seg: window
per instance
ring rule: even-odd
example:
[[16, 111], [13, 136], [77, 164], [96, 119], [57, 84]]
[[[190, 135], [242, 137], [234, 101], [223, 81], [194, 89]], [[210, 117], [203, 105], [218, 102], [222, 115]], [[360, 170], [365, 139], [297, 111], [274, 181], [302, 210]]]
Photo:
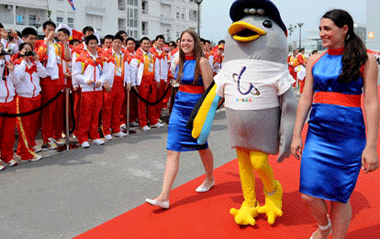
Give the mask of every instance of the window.
[[176, 18], [179, 19], [180, 17], [179, 18], [180, 14], [179, 12], [176, 12]]
[[189, 20], [196, 21], [197, 21], [197, 11], [193, 10], [190, 10], [189, 13]]
[[74, 24], [75, 14], [74, 12], [68, 12], [67, 15], [68, 13], [67, 19], [67, 23], [69, 27], [74, 28]]
[[181, 16], [184, 21], [185, 18], [185, 14], [182, 13]]
[[68, 17], [67, 19], [67, 23], [69, 27], [74, 28], [74, 18]]
[[138, 37], [138, 31], [136, 30], [134, 30], [134, 38], [137, 39]]
[[119, 18], [118, 21], [118, 30], [125, 30], [126, 28], [126, 20], [124, 19]]
[[88, 24], [88, 25], [92, 26], [98, 30], [99, 31], [101, 31], [102, 27], [102, 16], [90, 15], [87, 14], [87, 18], [86, 21]]
[[126, 0], [118, 0], [118, 10], [124, 11], [126, 8]]
[[134, 9], [134, 19], [137, 20], [138, 18], [138, 9]]
[[38, 22], [36, 21], [37, 19], [36, 15], [29, 15], [29, 25], [33, 25], [32, 26], [36, 24]]
[[148, 14], [148, 2], [146, 1], [142, 1], [142, 13], [144, 14]]
[[180, 32], [177, 31], [176, 33], [176, 37], [179, 38], [180, 36]]
[[148, 23], [146, 22], [142, 22], [142, 35], [148, 35]]

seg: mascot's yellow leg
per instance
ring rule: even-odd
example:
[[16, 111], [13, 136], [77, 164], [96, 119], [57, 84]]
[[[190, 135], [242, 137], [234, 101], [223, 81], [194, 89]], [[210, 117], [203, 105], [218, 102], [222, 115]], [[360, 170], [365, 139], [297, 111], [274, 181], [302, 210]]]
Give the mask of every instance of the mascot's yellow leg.
[[272, 225], [277, 217], [281, 217], [283, 215], [282, 208], [282, 201], [283, 191], [280, 183], [274, 180], [273, 170], [272, 169], [268, 162], [268, 154], [257, 151], [250, 151], [250, 158], [253, 168], [255, 169], [263, 183], [264, 187], [265, 199], [265, 205], [259, 208], [258, 211], [260, 213], [264, 213], [267, 215], [268, 223]]
[[240, 209], [231, 208], [230, 211], [231, 214], [234, 215], [235, 221], [238, 225], [250, 225], [255, 226], [255, 220], [254, 218], [258, 216], [258, 211], [259, 205], [256, 199], [255, 188], [255, 179], [253, 169], [250, 158], [249, 151], [241, 148], [237, 148], [237, 153], [239, 165], [239, 171], [240, 175], [243, 194], [244, 198], [244, 202], [242, 204]]

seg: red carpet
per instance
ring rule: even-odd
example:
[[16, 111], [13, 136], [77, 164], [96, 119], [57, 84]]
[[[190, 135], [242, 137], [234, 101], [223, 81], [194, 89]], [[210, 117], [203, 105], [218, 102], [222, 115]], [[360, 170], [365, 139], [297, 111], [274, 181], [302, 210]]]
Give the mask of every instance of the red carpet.
[[[198, 178], [173, 190], [171, 197], [171, 206], [170, 210], [157, 209], [156, 207], [144, 204], [113, 219], [77, 237], [78, 238], [203, 238], [263, 238], [267, 239], [294, 238], [309, 238], [312, 232], [316, 230], [316, 225], [308, 210], [302, 203], [298, 189], [299, 168], [300, 162], [292, 157], [280, 164], [276, 163], [272, 156], [272, 164], [277, 179], [282, 183], [284, 189], [283, 206], [284, 216], [276, 220], [275, 226], [270, 226], [263, 215], [258, 216], [256, 225], [243, 227], [236, 225], [233, 218], [229, 213], [231, 207], [239, 208], [243, 200], [238, 171], [237, 159], [216, 169], [215, 174], [216, 185], [209, 193], [197, 194], [194, 190], [204, 179]], [[379, 200], [380, 192], [380, 170], [370, 174], [361, 174], [358, 181], [358, 185], [351, 198], [351, 203], [353, 207], [353, 218], [347, 238], [357, 239], [362, 238], [380, 238], [380, 221], [378, 217], [380, 213], [380, 204]], [[261, 204], [265, 203], [262, 191], [262, 184], [258, 178], [256, 184], [258, 194], [257, 197]]]
[[[214, 170], [215, 174], [216, 185], [209, 193], [197, 194], [194, 190], [203, 181], [204, 177], [197, 178], [173, 190], [171, 196], [171, 206], [170, 210], [157, 209], [156, 207], [144, 204], [76, 237], [81, 239], [88, 238], [187, 238], [243, 238], [288, 239], [308, 238], [317, 228], [316, 224], [308, 210], [303, 204], [298, 191], [300, 162], [292, 157], [279, 164], [275, 162], [275, 157], [271, 155], [270, 160], [274, 170], [276, 179], [282, 183], [284, 191], [283, 204], [283, 217], [277, 219], [274, 227], [268, 224], [264, 215], [260, 215], [256, 220], [256, 226], [239, 226], [235, 224], [233, 216], [228, 213], [231, 207], [239, 208], [243, 200], [239, 177], [237, 159]], [[349, 239], [361, 239], [380, 238], [380, 221], [378, 217], [380, 213], [380, 169], [373, 173], [367, 174], [361, 173], [355, 190], [351, 197], [351, 202], [353, 210], [353, 217], [347, 237]], [[256, 183], [257, 198], [261, 204], [265, 204], [261, 181], [257, 178]]]

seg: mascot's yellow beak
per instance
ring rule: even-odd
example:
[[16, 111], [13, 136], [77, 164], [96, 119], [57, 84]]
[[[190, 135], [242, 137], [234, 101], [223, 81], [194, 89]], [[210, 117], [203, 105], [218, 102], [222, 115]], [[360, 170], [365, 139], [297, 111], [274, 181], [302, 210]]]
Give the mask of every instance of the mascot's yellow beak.
[[257, 27], [243, 21], [237, 21], [239, 22], [235, 22], [229, 27], [228, 32], [233, 38], [235, 40], [241, 42], [247, 42], [255, 40], [261, 36], [259, 35], [265, 35], [266, 33], [267, 32]]

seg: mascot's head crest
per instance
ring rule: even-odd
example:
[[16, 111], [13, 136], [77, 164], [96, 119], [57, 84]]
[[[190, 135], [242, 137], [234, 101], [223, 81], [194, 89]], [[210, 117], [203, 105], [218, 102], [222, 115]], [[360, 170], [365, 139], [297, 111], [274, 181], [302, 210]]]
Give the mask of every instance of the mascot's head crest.
[[[287, 37], [287, 29], [281, 18], [280, 14], [276, 6], [269, 0], [236, 0], [232, 5], [230, 9], [230, 17], [234, 23], [242, 19], [247, 16], [255, 16], [253, 15], [261, 16], [259, 15], [268, 17], [274, 21], [284, 32]], [[259, 35], [264, 33], [258, 32], [256, 28], [255, 30]]]

